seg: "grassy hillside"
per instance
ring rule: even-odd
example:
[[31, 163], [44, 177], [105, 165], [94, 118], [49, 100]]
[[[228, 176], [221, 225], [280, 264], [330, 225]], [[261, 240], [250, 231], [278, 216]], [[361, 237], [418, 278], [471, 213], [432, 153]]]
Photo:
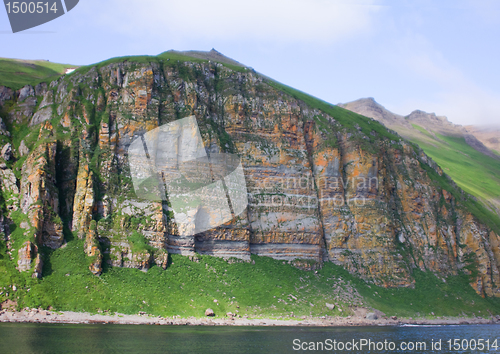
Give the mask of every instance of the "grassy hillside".
[[67, 68], [75, 68], [75, 66], [64, 64], [59, 64], [41, 60], [33, 60], [35, 61], [0, 58], [0, 85], [12, 88], [16, 90], [28, 84], [34, 85], [49, 78], [56, 77], [64, 73]]
[[[254, 318], [263, 317], [275, 318], [279, 317], [324, 316], [349, 316], [355, 306], [377, 308], [389, 316], [415, 317], [458, 316], [465, 315], [488, 316], [488, 311], [494, 314], [500, 314], [500, 299], [484, 299], [477, 295], [464, 277], [448, 277], [446, 283], [431, 274], [417, 271], [415, 289], [402, 288], [388, 289], [371, 285], [350, 274], [341, 267], [328, 263], [316, 273], [300, 270], [288, 263], [265, 257], [252, 256], [252, 262], [229, 261], [209, 256], [199, 256], [194, 260], [178, 255], [170, 255], [170, 264], [166, 271], [154, 266], [146, 273], [136, 269], [108, 268], [101, 277], [95, 277], [88, 269], [88, 260], [82, 251], [83, 241], [74, 239], [63, 248], [53, 251], [50, 263], [45, 265], [43, 279], [32, 279], [28, 273], [19, 273], [5, 255], [5, 245], [0, 243], [0, 303], [8, 298], [17, 301], [18, 307], [47, 308], [51, 306], [57, 310], [87, 311], [97, 313], [104, 309], [114, 312], [133, 314], [141, 311], [158, 316], [203, 317], [206, 308], [213, 308], [218, 317], [223, 317], [228, 312], [236, 313]], [[327, 310], [326, 302], [337, 304], [335, 310]], [[18, 290], [13, 292], [9, 284], [15, 284]]]
[[485, 155], [474, 149], [466, 143], [464, 138], [460, 137], [453, 137], [441, 135], [437, 133], [433, 136], [423, 128], [413, 123], [414, 127], [427, 137], [427, 139], [422, 139], [417, 136], [413, 139], [425, 152], [428, 155], [441, 166], [446, 173], [465, 191], [478, 198], [490, 208], [495, 208], [500, 211], [500, 161]]

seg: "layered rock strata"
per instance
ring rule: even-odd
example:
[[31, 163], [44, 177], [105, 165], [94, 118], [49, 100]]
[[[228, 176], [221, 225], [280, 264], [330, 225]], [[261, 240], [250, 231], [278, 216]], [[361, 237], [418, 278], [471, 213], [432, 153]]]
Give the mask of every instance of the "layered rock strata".
[[[369, 134], [343, 126], [337, 119], [280, 91], [266, 79], [249, 70], [234, 71], [216, 63], [199, 63], [152, 60], [147, 64], [124, 62], [92, 67], [37, 88], [26, 87], [15, 94], [4, 88], [0, 90], [2, 100], [12, 102], [3, 119], [31, 126], [30, 131], [40, 131], [40, 139], [24, 139], [22, 151], [12, 149], [16, 162], [27, 153], [23, 166], [18, 201], [10, 167], [1, 168], [2, 192], [13, 214], [17, 206], [28, 215], [34, 239], [18, 250], [20, 270], [33, 269], [36, 256], [35, 246], [59, 247], [63, 241], [63, 226], [85, 241], [85, 251], [92, 259], [90, 269], [95, 275], [102, 272], [101, 262], [146, 270], [154, 264], [167, 268], [169, 252], [190, 255], [195, 253], [247, 259], [254, 254], [292, 261], [312, 267], [331, 260], [370, 281], [387, 286], [412, 286], [415, 267], [444, 277], [462, 272], [470, 273], [472, 286], [483, 296], [499, 296], [500, 239], [495, 231], [482, 224], [457, 201], [462, 192], [450, 182], [453, 191], [444, 190], [431, 176], [444, 177], [441, 169], [420, 151], [402, 140], [393, 142], [377, 132], [381, 125], [372, 120], [374, 128]], [[243, 164], [249, 201], [246, 211], [226, 224], [194, 236], [182, 237], [176, 229], [167, 195], [163, 202], [142, 200], [135, 195], [130, 172], [127, 150], [134, 139], [159, 126], [191, 115], [196, 117], [207, 153], [228, 152], [239, 154]]]

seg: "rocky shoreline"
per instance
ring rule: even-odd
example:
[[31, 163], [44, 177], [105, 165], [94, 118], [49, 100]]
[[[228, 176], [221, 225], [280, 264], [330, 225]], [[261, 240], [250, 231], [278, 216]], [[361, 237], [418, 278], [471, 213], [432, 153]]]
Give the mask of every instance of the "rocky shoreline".
[[188, 318], [170, 317], [155, 317], [145, 314], [132, 315], [120, 314], [96, 314], [65, 311], [51, 311], [36, 309], [25, 309], [21, 311], [0, 311], [0, 322], [35, 323], [87, 324], [117, 324], [140, 325], [175, 325], [238, 326], [317, 326], [321, 327], [368, 326], [390, 326], [413, 325], [459, 325], [482, 324], [500, 324], [500, 316], [488, 318], [443, 317], [434, 319], [418, 318], [388, 318], [382, 317], [375, 319], [369, 319], [362, 316], [311, 318], [272, 319], [266, 318], [237, 318], [229, 316], [224, 318], [212, 317], [197, 318], [193, 317]]

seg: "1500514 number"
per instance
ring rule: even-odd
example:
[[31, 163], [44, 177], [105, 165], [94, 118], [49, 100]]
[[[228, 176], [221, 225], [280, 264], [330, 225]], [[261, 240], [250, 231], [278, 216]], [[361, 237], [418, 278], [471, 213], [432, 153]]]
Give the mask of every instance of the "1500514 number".
[[56, 14], [58, 10], [57, 7], [57, 3], [55, 2], [51, 5], [47, 2], [11, 2], [5, 3], [8, 13], [15, 13], [13, 14], [22, 13], [22, 14], [29, 13], [49, 13], [49, 11], [53, 11]]
[[451, 339], [447, 341], [448, 345], [450, 351], [464, 351], [468, 350], [473, 351], [477, 350], [481, 351], [486, 350], [488, 351], [493, 350], [497, 351], [500, 347], [498, 344], [497, 339], [493, 341], [481, 339], [473, 339], [469, 340], [465, 339], [461, 340], [459, 339], [455, 339], [452, 341]]

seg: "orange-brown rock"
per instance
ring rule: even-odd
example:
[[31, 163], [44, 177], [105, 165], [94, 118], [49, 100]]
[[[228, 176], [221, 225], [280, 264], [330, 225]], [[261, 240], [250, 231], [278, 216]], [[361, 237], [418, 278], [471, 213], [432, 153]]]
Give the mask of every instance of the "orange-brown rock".
[[26, 241], [18, 251], [17, 269], [20, 271], [26, 271], [30, 269], [31, 268], [31, 264], [33, 260], [36, 256], [36, 253], [35, 248], [31, 241]]
[[84, 238], [85, 234], [88, 232], [92, 218], [95, 203], [94, 192], [93, 174], [90, 170], [88, 164], [82, 163], [82, 160], [78, 170], [76, 185], [76, 191], [73, 206], [73, 231], [77, 232], [79, 238]]
[[[482, 224], [468, 212], [458, 196], [463, 192], [450, 181], [450, 188], [443, 189], [431, 176], [444, 176], [443, 170], [421, 151], [404, 141], [380, 136], [381, 126], [366, 134], [366, 126], [379, 123], [364, 120], [365, 129], [353, 121], [347, 124], [276, 89], [276, 85], [250, 70], [239, 73], [214, 62], [170, 62], [152, 59], [147, 65], [128, 61], [91, 68], [87, 73], [76, 73], [53, 85], [55, 104], [60, 126], [53, 128], [48, 120], [44, 121], [40, 137], [54, 139], [53, 131], [61, 129], [72, 136], [56, 143], [43, 143], [31, 152], [25, 163], [21, 185], [20, 207], [38, 231], [36, 243], [52, 239], [44, 234], [59, 235], [58, 222], [51, 224], [47, 215], [57, 216], [58, 212], [86, 242], [86, 253], [96, 261], [90, 268], [96, 274], [100, 273], [101, 249], [108, 254], [110, 265], [146, 270], [154, 263], [164, 268], [168, 266], [168, 252], [190, 255], [197, 253], [246, 259], [255, 254], [291, 261], [299, 267], [313, 269], [328, 261], [336, 263], [372, 282], [385, 286], [413, 286], [413, 268], [432, 272], [442, 278], [462, 272], [468, 273], [477, 292], [485, 296], [499, 296], [500, 241], [497, 232]], [[139, 199], [135, 194], [128, 162], [128, 148], [133, 141], [151, 129], [191, 115], [196, 117], [207, 153], [231, 152], [239, 155], [243, 164], [249, 203], [245, 212], [230, 222], [198, 235], [186, 237], [179, 236], [169, 208], [169, 201], [157, 202]], [[11, 121], [28, 119], [35, 107], [27, 87], [25, 101], [9, 114]], [[16, 190], [9, 169], [1, 169], [2, 193]], [[57, 204], [58, 187], [63, 195], [60, 211]], [[58, 181], [55, 181], [54, 165], [58, 165]], [[10, 203], [13, 211], [17, 202], [14, 197]], [[95, 228], [90, 227], [92, 220], [99, 220]], [[68, 93], [70, 82], [75, 87]]]
[[27, 214], [31, 225], [35, 230], [35, 239], [37, 244], [46, 246], [54, 249], [60, 247], [64, 239], [62, 222], [58, 215], [59, 209], [59, 204], [58, 191], [55, 179], [56, 172], [55, 168], [56, 160], [56, 142], [41, 143], [36, 149], [32, 151], [24, 163], [22, 170], [22, 176], [20, 186], [21, 199], [20, 204], [22, 212]]

